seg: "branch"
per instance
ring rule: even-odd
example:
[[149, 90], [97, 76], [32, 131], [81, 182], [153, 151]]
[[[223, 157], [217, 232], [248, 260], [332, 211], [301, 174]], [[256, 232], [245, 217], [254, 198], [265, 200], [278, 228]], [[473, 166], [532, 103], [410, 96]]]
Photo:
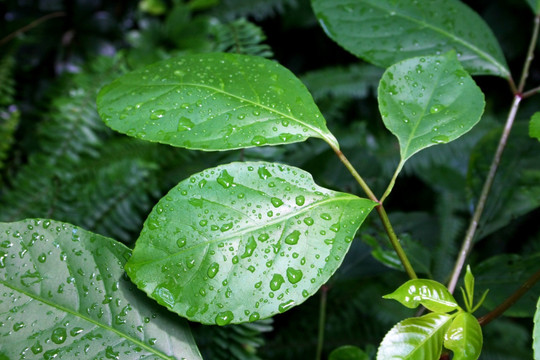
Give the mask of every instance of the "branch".
[[0, 46], [8, 42], [17, 36], [34, 28], [38, 26], [42, 23], [50, 19], [58, 17], [62, 17], [67, 14], [64, 12], [54, 12], [41, 17], [37, 19], [25, 26], [5, 36], [4, 38], [0, 39]]

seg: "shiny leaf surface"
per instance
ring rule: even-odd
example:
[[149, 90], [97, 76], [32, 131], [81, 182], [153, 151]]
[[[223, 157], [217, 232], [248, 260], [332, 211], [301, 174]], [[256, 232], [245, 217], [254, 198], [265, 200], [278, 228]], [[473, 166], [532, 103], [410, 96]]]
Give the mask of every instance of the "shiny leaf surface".
[[484, 109], [484, 98], [483, 94], [474, 81], [462, 67], [452, 51], [443, 55], [419, 57], [405, 60], [388, 68], [381, 79], [378, 91], [379, 97], [379, 108], [385, 125], [399, 140], [401, 157], [403, 161], [422, 149], [438, 144], [449, 142], [459, 137], [467, 132], [479, 121]]
[[421, 317], [407, 319], [400, 322], [389, 331], [384, 338], [379, 348], [377, 355], [377, 360], [399, 359], [410, 360], [438, 360], [441, 353], [444, 336], [450, 324], [452, 317], [445, 314], [430, 313]]
[[184, 56], [180, 58], [164, 60], [123, 76], [103, 88], [98, 95], [97, 104], [100, 115], [107, 125], [117, 131], [146, 140], [190, 149], [211, 150], [225, 150], [267, 145], [285, 144], [303, 141], [310, 137], [318, 137], [338, 148], [337, 141], [327, 128], [324, 119], [304, 85], [288, 70], [277, 63], [260, 57], [223, 53], [210, 53]]
[[536, 112], [532, 117], [529, 126], [529, 133], [530, 137], [536, 138], [540, 141], [540, 112]]
[[329, 356], [328, 360], [369, 360], [370, 358], [368, 354], [361, 349], [355, 346], [348, 345], [342, 346], [332, 351]]
[[473, 74], [489, 74], [509, 78], [509, 70], [499, 45], [492, 32], [483, 19], [467, 6], [456, 0], [434, 0], [426, 1], [408, 0], [404, 1], [384, 0], [312, 0], [312, 4], [317, 17], [327, 35], [351, 53], [378, 66], [387, 67], [401, 60], [422, 55], [439, 54], [455, 49], [466, 70]]
[[123, 267], [131, 251], [120, 243], [65, 223], [46, 220], [26, 220], [13, 223], [0, 223], [0, 287], [2, 295], [0, 305], [0, 359], [96, 359], [100, 358], [117, 359], [201, 359], [185, 320], [169, 314], [146, 297], [125, 277]]
[[321, 188], [314, 183], [311, 175], [300, 169], [284, 165], [261, 162], [245, 162], [225, 165], [203, 171], [181, 182], [159, 201], [149, 216], [126, 268], [128, 274], [137, 285], [164, 306], [192, 320], [204, 323], [223, 325], [256, 320], [274, 315], [301, 303], [327, 281], [341, 263], [357, 230], [376, 203], [369, 200]]
[[454, 352], [453, 360], [476, 360], [480, 355], [482, 348], [483, 339], [482, 332], [480, 325], [475, 317], [469, 313], [463, 312], [458, 314], [452, 322], [444, 337], [444, 346], [448, 349]]
[[432, 280], [422, 279], [414, 279], [408, 281], [392, 293], [384, 296], [385, 299], [393, 299], [399, 302], [409, 308], [415, 308], [421, 304], [429, 310], [437, 312], [449, 312], [458, 308], [458, 305], [454, 298], [444, 285]]
[[536, 307], [536, 311], [534, 317], [533, 342], [534, 358], [534, 360], [539, 360], [540, 358], [540, 298], [539, 296], [538, 301]]

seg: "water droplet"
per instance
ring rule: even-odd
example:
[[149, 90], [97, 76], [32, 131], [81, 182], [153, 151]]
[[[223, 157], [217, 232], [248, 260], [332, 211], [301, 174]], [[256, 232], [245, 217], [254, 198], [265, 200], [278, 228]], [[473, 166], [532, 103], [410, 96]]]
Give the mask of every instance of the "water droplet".
[[84, 329], [79, 327], [74, 327], [74, 328], [70, 330], [70, 335], [75, 337], [76, 336], [77, 336], [84, 331]]
[[215, 262], [213, 263], [212, 263], [208, 269], [207, 274], [209, 278], [214, 278], [218, 272], [219, 270], [219, 264]]
[[203, 206], [203, 199], [201, 198], [197, 198], [193, 197], [188, 200], [189, 204], [190, 204], [195, 207], [202, 208]]
[[288, 280], [293, 284], [295, 284], [299, 282], [302, 279], [303, 275], [302, 271], [300, 270], [295, 269], [291, 267], [289, 267], [286, 272]]
[[269, 239], [269, 235], [265, 233], [258, 235], [258, 239], [260, 242], [264, 242], [268, 240]]
[[31, 351], [35, 354], [41, 353], [43, 350], [42, 345], [41, 345], [38, 340], [31, 348]]
[[165, 110], [160, 109], [158, 110], [154, 110], [150, 116], [150, 119], [155, 120], [162, 118], [166, 112]]
[[248, 239], [248, 243], [246, 245], [245, 249], [244, 254], [241, 255], [241, 258], [245, 258], [250, 257], [253, 253], [257, 246], [257, 244], [253, 236], [252, 236]]
[[267, 178], [272, 177], [272, 175], [265, 166], [260, 166], [257, 171], [259, 176], [262, 180], [266, 180]]
[[46, 255], [47, 254], [43, 253], [39, 255], [37, 260], [41, 263], [47, 262], [46, 261]]
[[294, 307], [295, 302], [294, 300], [290, 300], [281, 304], [280, 304], [278, 308], [280, 313], [282, 313], [286, 311], [292, 307], [293, 305]]
[[437, 105], [433, 105], [430, 109], [430, 113], [433, 114], [437, 113], [444, 109], [444, 106], [439, 104], [435, 104]]
[[265, 144], [269, 141], [264, 137], [259, 135], [257, 135], [253, 137], [251, 141], [251, 144], [258, 146], [260, 146]]
[[300, 196], [297, 196], [295, 200], [297, 205], [300, 206], [304, 205], [305, 201], [305, 197], [302, 195], [298, 195]]
[[222, 187], [227, 188], [228, 188], [234, 185], [233, 183], [234, 179], [227, 171], [228, 170], [223, 170], [217, 179], [217, 181]]
[[178, 132], [182, 132], [184, 131], [191, 130], [195, 125], [189, 118], [182, 116], [179, 120], [178, 122], [177, 129]]
[[230, 311], [226, 311], [220, 313], [216, 316], [215, 321], [217, 325], [222, 326], [229, 324], [234, 318], [234, 314]]
[[325, 220], [331, 220], [331, 215], [327, 213], [324, 213], [320, 215], [321, 218]]
[[260, 314], [256, 312], [255, 312], [251, 314], [249, 318], [249, 321], [252, 322], [256, 321], [260, 319]]
[[283, 205], [283, 201], [281, 199], [274, 197], [272, 197], [271, 200], [272, 205], [277, 208], [277, 207], [281, 207], [279, 206]]
[[310, 226], [314, 224], [314, 220], [310, 217], [307, 217], [304, 219], [304, 223], [309, 226]]
[[274, 274], [273, 277], [270, 282], [270, 288], [272, 291], [276, 291], [279, 290], [282, 285], [285, 281], [282, 275], [278, 274]]
[[153, 297], [159, 302], [163, 302], [170, 307], [174, 306], [174, 302], [175, 302], [173, 294], [171, 293], [169, 289], [162, 285], [158, 285], [154, 290], [152, 294]]
[[338, 223], [334, 223], [336, 224], [331, 225], [330, 230], [337, 233], [340, 229], [340, 224]]
[[16, 322], [15, 324], [14, 322], [13, 329], [14, 331], [18, 331], [23, 328], [25, 327], [25, 323], [23, 322]]
[[233, 223], [231, 222], [227, 223], [226, 223], [221, 226], [220, 230], [221, 232], [225, 232], [229, 230], [233, 227]]
[[186, 238], [184, 237], [179, 239], [178, 239], [176, 243], [179, 248], [181, 248], [185, 246], [186, 244]]
[[[106, 349], [105, 353], [105, 357], [108, 359], [120, 360], [119, 352], [115, 352], [112, 346], [107, 346]], [[152, 343], [151, 345], [153, 345]]]
[[446, 143], [450, 140], [449, 139], [447, 136], [443, 135], [438, 135], [431, 138], [431, 142], [432, 142], [437, 144]]
[[60, 344], [64, 343], [67, 337], [67, 333], [66, 329], [62, 327], [63, 328], [58, 328], [54, 329], [51, 336], [51, 340], [56, 344]]
[[293, 231], [293, 232], [286, 237], [284, 241], [285, 241], [286, 244], [293, 245], [297, 244], [299, 239], [300, 233], [300, 231], [296, 230]]

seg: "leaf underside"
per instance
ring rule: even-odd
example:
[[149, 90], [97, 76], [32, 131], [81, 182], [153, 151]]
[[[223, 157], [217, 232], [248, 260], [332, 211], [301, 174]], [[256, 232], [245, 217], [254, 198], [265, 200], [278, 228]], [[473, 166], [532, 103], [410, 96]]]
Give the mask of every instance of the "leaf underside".
[[13, 223], [0, 223], [0, 287], [2, 295], [0, 303], [0, 340], [0, 359], [77, 359], [111, 358], [116, 359], [200, 359], [199, 353], [187, 325], [183, 319], [173, 317], [142, 294], [124, 276], [123, 266], [131, 251], [122, 244], [65, 223], [46, 220], [26, 220]]
[[475, 75], [487, 74], [509, 78], [509, 71], [501, 49], [491, 30], [480, 16], [464, 4], [456, 0], [405, 1], [383, 0], [311, 0], [315, 13], [327, 35], [351, 53], [369, 62], [382, 67], [387, 67], [394, 63], [409, 58], [423, 55], [440, 54], [454, 49], [466, 70]]
[[273, 61], [259, 57], [224, 53], [206, 53], [164, 60], [123, 76], [103, 88], [98, 95], [97, 104], [100, 115], [108, 126], [119, 132], [146, 140], [190, 149], [209, 150], [226, 150], [268, 145], [288, 144], [305, 140], [310, 137], [318, 137], [338, 148], [337, 141], [327, 128], [325, 121], [307, 89], [290, 71]]
[[358, 228], [374, 206], [374, 202], [348, 194], [335, 192], [317, 186], [309, 173], [290, 166], [262, 162], [230, 163], [206, 170], [181, 182], [159, 201], [149, 216], [126, 268], [128, 274], [137, 285], [164, 306], [192, 320], [204, 323], [221, 325], [251, 321], [272, 316], [301, 303], [327, 281], [341, 263]]

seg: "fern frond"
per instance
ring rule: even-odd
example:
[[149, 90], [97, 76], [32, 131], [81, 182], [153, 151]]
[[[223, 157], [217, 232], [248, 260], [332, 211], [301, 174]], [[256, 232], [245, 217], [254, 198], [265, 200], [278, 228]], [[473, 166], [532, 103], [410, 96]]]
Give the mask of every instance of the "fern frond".
[[376, 89], [383, 72], [382, 69], [366, 64], [355, 64], [348, 67], [331, 67], [306, 73], [301, 78], [302, 81], [311, 92], [315, 100], [329, 96], [354, 98], [358, 99], [367, 97], [373, 89]]
[[279, 13], [283, 13], [288, 8], [297, 6], [297, 0], [222, 0], [220, 4], [213, 8], [212, 14], [217, 17], [229, 20], [242, 17], [252, 17], [257, 20], [261, 20]]
[[13, 97], [15, 92], [14, 87], [14, 80], [12, 74], [13, 69], [15, 62], [14, 57], [9, 54], [0, 59], [0, 107], [11, 105], [13, 101]]
[[269, 58], [274, 55], [269, 45], [262, 43], [267, 39], [261, 28], [242, 17], [241, 19], [226, 23], [215, 22], [211, 27], [210, 32], [215, 39], [215, 46], [214, 51], [223, 52], [228, 52], [251, 55], [260, 56]]

